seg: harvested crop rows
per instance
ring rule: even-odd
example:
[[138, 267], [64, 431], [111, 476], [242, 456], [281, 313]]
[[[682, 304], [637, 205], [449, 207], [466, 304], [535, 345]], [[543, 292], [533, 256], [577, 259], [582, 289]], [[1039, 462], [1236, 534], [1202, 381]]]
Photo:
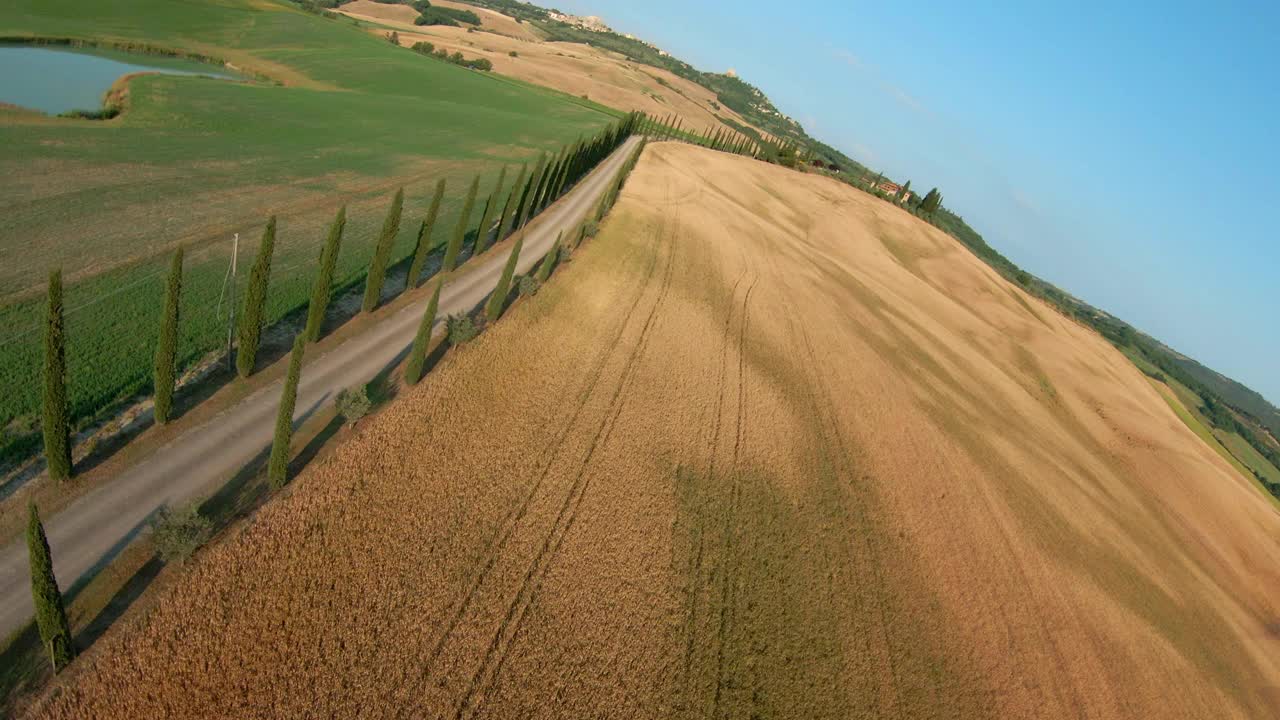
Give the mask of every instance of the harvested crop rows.
[[1012, 289], [953, 241], [893, 207], [828, 180], [687, 146], [651, 144], [599, 235], [480, 338], [448, 355], [429, 375], [245, 525], [196, 557], [186, 577], [141, 616], [105, 637], [35, 714], [41, 717], [829, 718], [1124, 717], [1269, 717], [1280, 681], [1280, 520], [1259, 493], [1182, 425], [1136, 369], [1099, 338]]

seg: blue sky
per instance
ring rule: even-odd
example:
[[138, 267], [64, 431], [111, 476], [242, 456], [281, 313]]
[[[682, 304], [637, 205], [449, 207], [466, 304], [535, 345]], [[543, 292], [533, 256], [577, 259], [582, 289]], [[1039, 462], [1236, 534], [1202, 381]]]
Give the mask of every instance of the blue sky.
[[872, 2], [828, 0], [701, 2], [666, 0], [557, 0], [563, 11], [599, 15], [618, 31], [634, 33], [708, 72], [733, 68], [811, 132], [874, 169], [919, 188], [940, 187], [946, 205], [966, 218], [991, 244], [1021, 265], [1280, 403], [1280, 243], [1271, 218], [1280, 180], [1280, 2], [1049, 3], [1045, 2]]

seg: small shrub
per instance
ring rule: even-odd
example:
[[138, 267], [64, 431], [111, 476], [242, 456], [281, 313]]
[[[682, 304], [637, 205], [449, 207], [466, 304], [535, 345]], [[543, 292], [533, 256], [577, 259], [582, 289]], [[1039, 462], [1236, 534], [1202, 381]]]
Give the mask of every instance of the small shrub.
[[518, 52], [514, 50], [513, 50], [509, 52], [509, 56], [514, 58], [518, 56]]
[[335, 404], [338, 412], [348, 424], [352, 425], [368, 414], [371, 409], [372, 404], [368, 396], [366, 385], [359, 385], [354, 387], [342, 390], [338, 393]]
[[77, 119], [98, 120], [107, 120], [112, 119], [119, 115], [121, 108], [117, 105], [107, 105], [98, 110], [91, 110], [75, 109], [64, 112], [58, 115], [58, 117]]
[[583, 227], [583, 239], [594, 238], [598, 232], [598, 223], [594, 220], [588, 219]]
[[387, 35], [388, 42], [394, 45], [398, 46], [400, 45], [398, 32], [393, 31]]
[[469, 315], [450, 315], [446, 320], [447, 338], [452, 347], [457, 347], [473, 339], [480, 334], [481, 330]]
[[530, 275], [523, 275], [518, 282], [518, 292], [521, 297], [525, 297], [535, 295], [540, 288], [541, 284], [536, 278]]
[[196, 503], [175, 510], [166, 506], [160, 509], [152, 525], [154, 542], [158, 553], [165, 562], [184, 562], [206, 542], [212, 531], [211, 522], [200, 514]]

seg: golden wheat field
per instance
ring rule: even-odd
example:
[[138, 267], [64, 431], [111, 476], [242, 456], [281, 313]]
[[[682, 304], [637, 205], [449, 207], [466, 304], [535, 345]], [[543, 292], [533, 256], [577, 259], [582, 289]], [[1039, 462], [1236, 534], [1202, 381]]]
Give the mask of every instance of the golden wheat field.
[[458, 350], [244, 526], [194, 558], [186, 578], [133, 622], [108, 635], [34, 714], [50, 718], [1263, 718], [1280, 705], [1280, 517], [1258, 492], [1185, 428], [1136, 369], [1101, 339], [999, 278], [950, 238], [888, 204], [829, 180], [680, 144], [651, 143], [598, 237], [583, 245], [536, 296], [522, 300], [491, 330]]

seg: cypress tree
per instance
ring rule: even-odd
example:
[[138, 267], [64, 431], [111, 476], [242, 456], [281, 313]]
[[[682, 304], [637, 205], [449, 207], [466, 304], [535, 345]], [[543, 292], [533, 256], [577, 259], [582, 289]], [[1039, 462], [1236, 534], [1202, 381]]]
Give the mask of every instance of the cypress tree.
[[496, 204], [501, 193], [505, 180], [507, 169], [505, 165], [501, 169], [495, 188], [491, 194], [483, 212], [478, 232], [473, 255], [478, 255], [489, 247], [490, 227], [493, 220], [493, 214], [496, 209]]
[[487, 197], [482, 211], [481, 222], [477, 227], [476, 236], [473, 242], [473, 249], [471, 257], [479, 255], [482, 250], [482, 236], [488, 234], [484, 232], [484, 227], [492, 212], [493, 206], [496, 200], [496, 195], [492, 193]]
[[55, 673], [66, 667], [71, 661], [75, 653], [63, 600], [52, 566], [51, 556], [45, 532], [35, 502], [29, 502], [29, 519], [26, 536], [31, 574], [31, 584], [38, 630], [43, 644], [48, 653]]
[[243, 378], [249, 377], [253, 372], [260, 343], [262, 325], [276, 231], [276, 219], [273, 215], [269, 220], [262, 237], [259, 250], [251, 271], [239, 325], [239, 344], [236, 361], [238, 374]]
[[308, 314], [306, 326], [303, 335], [311, 343], [319, 340], [325, 314], [332, 295], [332, 287], [340, 245], [346, 222], [346, 210], [345, 205], [340, 208], [331, 225], [329, 232], [320, 254], [317, 273], [308, 305]]
[[472, 181], [461, 215], [460, 215], [453, 235], [446, 250], [441, 269], [441, 273], [447, 273], [455, 269], [473, 210], [479, 182], [479, 174]]
[[61, 270], [50, 271], [49, 280], [45, 340], [45, 353], [43, 373], [43, 439], [49, 475], [53, 480], [68, 480], [72, 473], [72, 463], [69, 408], [66, 392], [65, 332]]
[[296, 405], [297, 391], [305, 346], [305, 338], [300, 336], [295, 339], [278, 409], [277, 421], [268, 466], [268, 479], [272, 487], [277, 489], [284, 486], [288, 480], [288, 466], [293, 428], [293, 413]]
[[517, 240], [496, 286], [486, 305], [486, 316], [490, 322], [496, 321], [500, 316], [504, 308], [506, 298], [510, 290], [511, 282], [515, 272], [524, 237], [520, 236]]
[[551, 193], [551, 202], [554, 202], [563, 196], [563, 191], [573, 157], [572, 148], [566, 155], [553, 182]]
[[406, 277], [406, 290], [416, 287], [426, 260], [431, 248], [430, 240], [434, 227], [447, 182], [443, 178], [438, 181], [434, 195], [427, 214], [420, 226], [412, 262]]
[[524, 227], [528, 220], [530, 215], [532, 203], [532, 195], [535, 189], [541, 182], [546, 169], [547, 157], [544, 153], [540, 158], [538, 163], [535, 167], [534, 173], [530, 176], [529, 181], [521, 200], [518, 216], [514, 229], [519, 229]]
[[557, 262], [561, 246], [561, 242], [563, 237], [563, 231], [561, 231], [552, 247], [544, 257], [535, 274], [535, 278], [541, 283], [546, 281], [549, 277], [555, 263]]
[[559, 155], [552, 158], [544, 169], [543, 175], [534, 191], [531, 201], [530, 217], [535, 217], [539, 214], [545, 205], [545, 199], [553, 174], [557, 171], [559, 162]]
[[539, 191], [535, 198], [534, 209], [535, 215], [541, 212], [549, 203], [549, 198], [556, 174], [557, 176], [564, 158], [565, 148], [560, 151], [553, 163], [547, 167], [544, 179]]
[[155, 361], [154, 374], [155, 396], [154, 413], [156, 424], [166, 424], [170, 418], [176, 381], [176, 369], [180, 299], [183, 265], [183, 250], [180, 246], [173, 256], [167, 284]]
[[400, 226], [403, 203], [403, 188], [399, 188], [394, 196], [376, 245], [368, 273], [362, 307], [362, 312], [371, 312], [378, 306], [385, 281], [385, 276], [393, 245]]
[[410, 385], [416, 385], [422, 376], [427, 348], [430, 342], [432, 328], [436, 318], [443, 279], [437, 281], [435, 289], [418, 328], [404, 374], [405, 381]]
[[580, 171], [583, 161], [583, 156], [586, 146], [584, 142], [580, 140], [576, 144], [566, 169], [564, 181], [561, 183], [562, 189], [575, 183], [580, 177]]
[[929, 191], [921, 202], [919, 208], [921, 212], [931, 215], [940, 207], [942, 197], [936, 187]]
[[523, 165], [519, 174], [507, 197], [503, 210], [497, 233], [495, 237], [495, 242], [501, 242], [511, 231], [514, 220], [515, 204], [526, 177], [527, 171], [527, 164]]

